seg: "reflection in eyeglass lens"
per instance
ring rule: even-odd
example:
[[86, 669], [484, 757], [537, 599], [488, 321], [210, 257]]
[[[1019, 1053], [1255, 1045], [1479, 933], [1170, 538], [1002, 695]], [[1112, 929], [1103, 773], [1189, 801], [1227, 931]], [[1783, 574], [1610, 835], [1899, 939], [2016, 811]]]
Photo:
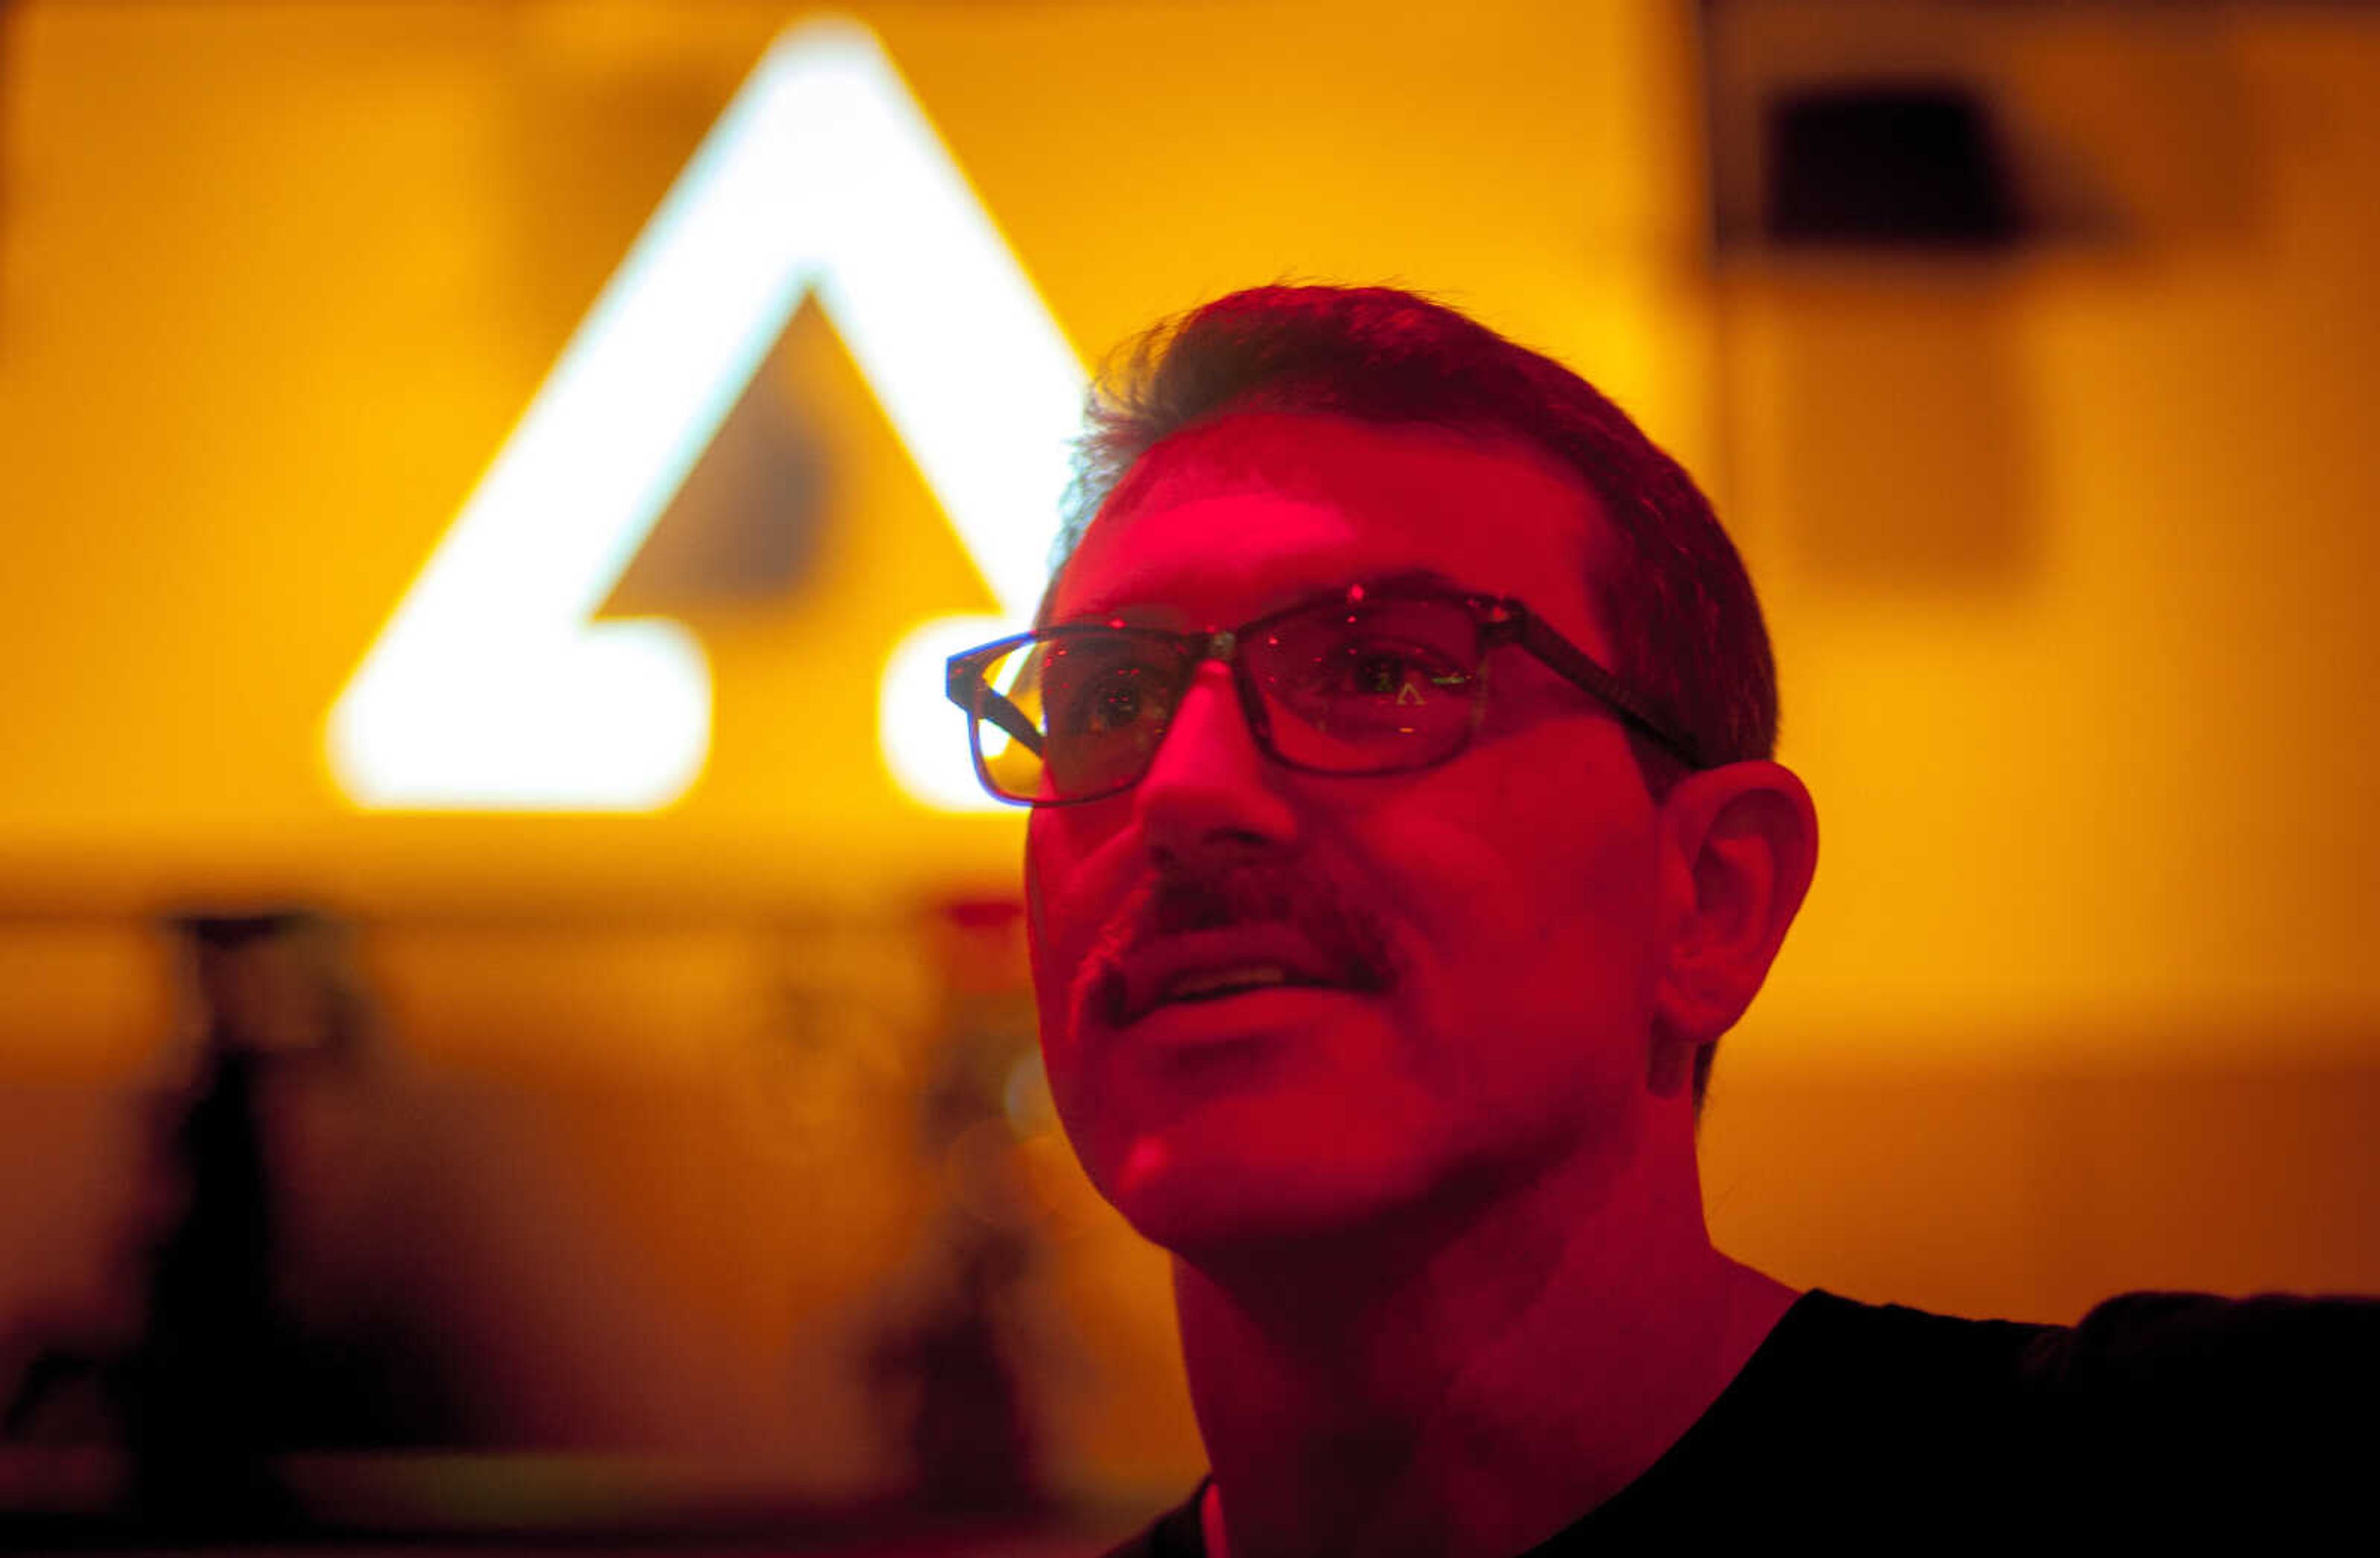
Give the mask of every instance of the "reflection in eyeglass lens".
[[1354, 771], [1434, 757], [1442, 742], [1459, 738], [1470, 722], [1477, 676], [1478, 633], [1468, 611], [1451, 603], [1390, 601], [1287, 618], [1250, 647], [1250, 663], [1269, 701], [1295, 717], [1273, 733], [1285, 759], [1310, 766]]

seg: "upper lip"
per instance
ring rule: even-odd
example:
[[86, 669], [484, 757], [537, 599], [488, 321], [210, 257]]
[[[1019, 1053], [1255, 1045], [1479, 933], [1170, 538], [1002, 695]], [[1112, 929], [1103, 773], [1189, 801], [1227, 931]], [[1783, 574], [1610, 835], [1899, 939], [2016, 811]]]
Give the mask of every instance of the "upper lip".
[[1167, 934], [1135, 944], [1116, 962], [1109, 1010], [1118, 1027], [1135, 1022], [1164, 1003], [1172, 988], [1195, 977], [1226, 973], [1239, 968], [1279, 968], [1292, 985], [1350, 987], [1359, 983], [1356, 971], [1336, 966], [1305, 937], [1285, 925], [1261, 925], [1217, 931]]

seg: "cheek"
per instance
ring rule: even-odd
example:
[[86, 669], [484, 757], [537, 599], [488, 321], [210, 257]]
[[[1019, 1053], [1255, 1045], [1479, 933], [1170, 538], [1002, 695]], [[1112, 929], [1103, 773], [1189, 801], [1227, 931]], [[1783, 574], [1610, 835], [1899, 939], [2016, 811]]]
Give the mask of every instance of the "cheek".
[[1416, 1058], [1440, 1072], [1444, 1085], [1468, 1091], [1530, 1086], [1555, 1071], [1642, 1069], [1634, 1056], [1649, 1023], [1657, 856], [1650, 817], [1582, 809], [1579, 790], [1558, 796], [1533, 774], [1523, 782], [1469, 788], [1462, 798], [1416, 794], [1421, 803], [1392, 827], [1393, 849], [1382, 851], [1384, 900], [1409, 907], [1398, 919], [1413, 979], [1407, 1000], [1416, 1039], [1444, 1036]]
[[1087, 1165], [1096, 1162], [1099, 1154], [1087, 1150], [1080, 1133], [1085, 1119], [1076, 1103], [1084, 1089], [1080, 1053], [1066, 1028], [1071, 991], [1070, 970], [1080, 964], [1080, 951], [1070, 951], [1069, 921], [1064, 911], [1065, 885], [1073, 877], [1062, 846], [1044, 832], [1048, 813], [1037, 813], [1029, 822], [1024, 877], [1027, 941], [1043, 1069], [1060, 1121], [1080, 1159]]
[[1037, 810], [1028, 821], [1025, 877], [1027, 941], [1045, 1056], [1054, 1081], [1072, 1047], [1067, 1027], [1073, 985], [1088, 952], [1117, 901], [1114, 894], [1100, 891], [1100, 846], [1115, 830], [1087, 815], [1099, 807]]
[[1029, 820], [1024, 877], [1027, 944], [1045, 1049], [1056, 1035], [1052, 1023], [1064, 1016], [1064, 970], [1079, 960], [1079, 950], [1069, 951], [1071, 927], [1065, 909], [1067, 888], [1075, 874], [1062, 832], [1047, 825], [1050, 813], [1037, 813]]
[[1024, 901], [1028, 955], [1037, 982], [1040, 976], [1044, 950], [1050, 943], [1043, 882], [1042, 854], [1037, 820], [1028, 821], [1027, 845], [1025, 854], [1023, 876]]

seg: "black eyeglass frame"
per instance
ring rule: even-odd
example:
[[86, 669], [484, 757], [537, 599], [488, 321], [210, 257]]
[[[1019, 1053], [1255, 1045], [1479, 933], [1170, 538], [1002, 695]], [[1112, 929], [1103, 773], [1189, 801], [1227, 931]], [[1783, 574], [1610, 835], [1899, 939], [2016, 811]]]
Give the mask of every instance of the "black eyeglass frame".
[[[1008, 796], [993, 783], [982, 751], [981, 723], [988, 719], [1040, 757], [1042, 733], [1014, 703], [990, 687], [984, 675], [1000, 658], [1033, 642], [1075, 636], [1123, 633], [1172, 644], [1185, 653], [1190, 675], [1212, 660], [1228, 664], [1253, 738], [1267, 757], [1294, 771], [1349, 777], [1424, 771], [1451, 761], [1469, 749], [1485, 709], [1484, 668], [1488, 652], [1504, 644], [1515, 645], [1604, 705], [1694, 771], [1705, 767], [1691, 741], [1670, 729], [1651, 711], [1648, 701], [1585, 651], [1542, 621], [1517, 598], [1427, 589], [1378, 589], [1359, 585], [1290, 605], [1229, 630], [1183, 631], [1111, 622], [1062, 624], [1003, 639], [951, 656], [947, 662], [946, 696], [968, 714], [969, 743], [978, 779], [988, 793], [1005, 803], [1035, 808], [1080, 804], [1119, 795], [1145, 778], [1148, 764], [1120, 784], [1083, 795], [1046, 799]], [[1458, 744], [1423, 761], [1354, 770], [1318, 767], [1287, 758], [1273, 740], [1265, 696], [1239, 650], [1242, 643], [1277, 622], [1323, 608], [1380, 601], [1440, 602], [1463, 605], [1478, 631], [1483, 684]]]

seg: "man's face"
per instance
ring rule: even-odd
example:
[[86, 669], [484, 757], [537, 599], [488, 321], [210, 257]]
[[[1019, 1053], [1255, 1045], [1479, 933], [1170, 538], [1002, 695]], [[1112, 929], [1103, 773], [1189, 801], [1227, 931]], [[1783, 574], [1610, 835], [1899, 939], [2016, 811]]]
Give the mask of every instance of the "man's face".
[[[1559, 1171], [1607, 1180], [1632, 1152], [1646, 1106], [1645, 1050], [1657, 968], [1655, 812], [1621, 727], [1601, 706], [1515, 647], [1491, 652], [1486, 716], [1467, 750], [1426, 771], [1353, 777], [1297, 773], [1256, 746], [1225, 666], [1203, 665], [1138, 785], [1099, 802], [1036, 810], [1026, 847], [1029, 925], [1047, 1067], [1061, 1116], [1092, 1180], [1145, 1236], [1184, 1254], [1436, 1211], [1457, 1215], [1508, 1186]], [[1609, 634], [1590, 607], [1586, 578], [1609, 538], [1588, 490], [1524, 446], [1316, 415], [1248, 413], [1177, 436], [1154, 450], [1086, 534], [1053, 597], [1051, 621], [1116, 618], [1175, 629], [1224, 628], [1347, 585], [1429, 569], [1468, 591], [1517, 596], [1560, 633], [1609, 663]]]

